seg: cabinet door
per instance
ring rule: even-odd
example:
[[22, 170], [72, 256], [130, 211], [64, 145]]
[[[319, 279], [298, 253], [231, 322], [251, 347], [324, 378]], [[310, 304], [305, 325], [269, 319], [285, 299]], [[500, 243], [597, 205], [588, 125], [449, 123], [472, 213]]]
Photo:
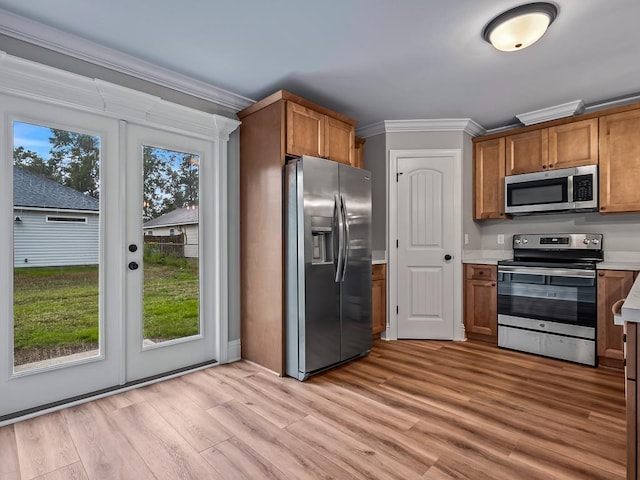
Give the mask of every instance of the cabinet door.
[[474, 153], [474, 220], [505, 218], [504, 184], [505, 170], [505, 137], [475, 143]]
[[497, 340], [497, 302], [496, 267], [484, 265], [473, 265], [469, 264], [465, 266], [464, 307], [464, 319], [466, 335], [469, 339], [485, 341], [496, 344]]
[[565, 168], [596, 164], [598, 164], [598, 119], [589, 119], [548, 128], [549, 152], [549, 168]]
[[548, 168], [548, 129], [542, 129], [506, 136], [506, 175], [511, 175], [536, 172], [544, 170]]
[[364, 168], [364, 144], [366, 140], [363, 138], [355, 137], [354, 160], [353, 166], [360, 168]]
[[597, 289], [598, 293], [597, 304], [598, 311], [597, 322], [597, 352], [599, 364], [616, 368], [622, 368], [624, 355], [623, 350], [623, 326], [613, 324], [613, 315], [611, 308], [615, 302], [627, 295], [633, 284], [634, 271], [600, 270], [598, 274], [598, 280]]
[[386, 329], [386, 265], [374, 265], [372, 269], [372, 333], [375, 335], [379, 334]]
[[324, 148], [324, 157], [342, 163], [350, 165], [354, 165], [354, 145], [355, 139], [354, 126], [331, 117], [326, 117]]
[[325, 156], [324, 148], [325, 130], [325, 124], [326, 116], [315, 111], [292, 102], [288, 100], [287, 105], [286, 134], [287, 154], [296, 156], [307, 155], [318, 157]]
[[635, 212], [640, 211], [640, 159], [640, 109], [626, 112], [604, 116], [600, 118], [599, 132], [600, 144], [600, 165], [599, 169], [600, 177], [600, 213], [619, 212]]

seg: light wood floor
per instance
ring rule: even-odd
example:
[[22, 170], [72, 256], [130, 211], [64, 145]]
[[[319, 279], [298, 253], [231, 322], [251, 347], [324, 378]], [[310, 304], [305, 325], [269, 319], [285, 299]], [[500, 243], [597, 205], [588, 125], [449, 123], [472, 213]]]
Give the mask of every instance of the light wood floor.
[[496, 349], [478, 343], [416, 341], [376, 342], [371, 356], [301, 383], [289, 378], [278, 378], [245, 361], [213, 368], [0, 428], [0, 479], [229, 479], [338, 479], [359, 478], [382, 479], [591, 479], [622, 480], [625, 476], [625, 424], [623, 374]]

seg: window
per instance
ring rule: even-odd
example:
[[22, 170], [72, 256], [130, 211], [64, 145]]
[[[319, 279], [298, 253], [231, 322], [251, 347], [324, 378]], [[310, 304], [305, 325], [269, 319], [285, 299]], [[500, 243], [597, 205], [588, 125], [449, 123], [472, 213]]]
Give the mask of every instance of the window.
[[87, 221], [87, 217], [79, 217], [57, 216], [48, 216], [50, 215], [46, 216], [46, 222], [50, 222], [73, 223], [82, 223], [86, 224], [88, 220]]

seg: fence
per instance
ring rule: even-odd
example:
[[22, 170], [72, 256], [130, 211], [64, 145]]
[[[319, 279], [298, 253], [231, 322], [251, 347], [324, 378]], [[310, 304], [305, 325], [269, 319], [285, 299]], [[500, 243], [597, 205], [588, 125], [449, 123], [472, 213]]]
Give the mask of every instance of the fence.
[[169, 256], [178, 257], [184, 257], [184, 234], [181, 234], [175, 235], [162, 236], [150, 235], [144, 235], [145, 252], [153, 253], [158, 253]]

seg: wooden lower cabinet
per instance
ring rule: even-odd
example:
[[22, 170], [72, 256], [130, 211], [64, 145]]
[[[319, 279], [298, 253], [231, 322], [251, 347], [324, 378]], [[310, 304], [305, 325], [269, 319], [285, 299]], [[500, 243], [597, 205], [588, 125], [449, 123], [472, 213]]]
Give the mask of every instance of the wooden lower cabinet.
[[625, 381], [627, 427], [627, 480], [636, 480], [640, 477], [640, 473], [638, 463], [640, 445], [638, 437], [638, 430], [639, 421], [638, 414], [638, 390], [637, 377], [638, 365], [637, 348], [638, 346], [637, 323], [627, 322], [625, 326], [626, 330], [626, 358]]
[[597, 354], [599, 365], [622, 369], [624, 364], [623, 337], [623, 326], [615, 325], [611, 309], [614, 303], [621, 299], [626, 297], [632, 286], [638, 272], [617, 270], [599, 270], [597, 278]]
[[466, 335], [468, 339], [484, 341], [497, 345], [497, 266], [478, 264], [464, 264], [464, 322]]
[[377, 336], [382, 332], [386, 330], [386, 264], [377, 264], [372, 266], [372, 327], [373, 335]]

